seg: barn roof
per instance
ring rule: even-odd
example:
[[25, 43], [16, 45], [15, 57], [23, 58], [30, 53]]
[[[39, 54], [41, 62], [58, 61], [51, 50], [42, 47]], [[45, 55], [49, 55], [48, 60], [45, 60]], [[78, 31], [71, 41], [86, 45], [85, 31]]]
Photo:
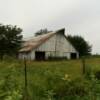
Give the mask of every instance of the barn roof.
[[31, 51], [31, 50], [36, 48], [42, 44], [55, 34], [61, 31], [64, 31], [66, 29], [61, 29], [55, 32], [49, 32], [49, 33], [37, 36], [25, 42], [22, 47], [19, 51], [20, 52], [27, 52]]

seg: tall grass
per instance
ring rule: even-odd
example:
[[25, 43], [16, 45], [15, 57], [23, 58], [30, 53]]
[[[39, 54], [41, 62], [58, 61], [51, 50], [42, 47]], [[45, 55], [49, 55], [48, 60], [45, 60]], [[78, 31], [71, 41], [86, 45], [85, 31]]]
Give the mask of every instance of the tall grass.
[[[28, 95], [30, 99], [31, 100], [76, 100], [93, 100], [93, 97], [91, 97], [92, 93], [95, 94], [98, 89], [94, 90], [96, 89], [91, 90], [93, 84], [98, 86], [94, 87], [96, 88], [99, 87], [100, 84], [95, 80], [90, 80], [86, 79], [82, 73], [82, 64], [81, 60], [71, 60], [67, 61], [43, 61], [39, 62], [35, 61], [27, 61], [27, 71], [28, 77], [27, 75], [28, 81]], [[11, 76], [13, 76], [12, 79], [13, 81], [9, 83], [12, 85], [16, 83], [17, 83], [19, 87], [20, 84], [21, 90], [22, 95], [24, 91], [25, 82], [24, 81], [24, 62], [22, 61], [10, 58], [11, 59], [5, 59], [4, 61], [0, 61], [0, 80], [5, 80], [5, 76], [6, 76], [10, 73]], [[95, 71], [100, 70], [100, 58], [90, 58], [86, 59], [86, 69], [90, 69], [95, 72]], [[9, 77], [8, 81], [12, 80]], [[95, 91], [94, 93], [90, 91]], [[94, 83], [97, 82], [98, 84]], [[17, 99], [20, 100], [20, 99], [21, 98]], [[90, 72], [89, 70], [88, 73]]]

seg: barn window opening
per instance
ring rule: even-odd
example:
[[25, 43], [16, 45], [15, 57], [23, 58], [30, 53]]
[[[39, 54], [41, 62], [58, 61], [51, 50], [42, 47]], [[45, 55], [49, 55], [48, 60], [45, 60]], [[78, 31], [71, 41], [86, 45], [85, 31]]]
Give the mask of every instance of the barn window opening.
[[45, 60], [45, 52], [36, 51], [35, 54], [35, 60]]
[[71, 59], [76, 59], [77, 57], [77, 53], [71, 53]]

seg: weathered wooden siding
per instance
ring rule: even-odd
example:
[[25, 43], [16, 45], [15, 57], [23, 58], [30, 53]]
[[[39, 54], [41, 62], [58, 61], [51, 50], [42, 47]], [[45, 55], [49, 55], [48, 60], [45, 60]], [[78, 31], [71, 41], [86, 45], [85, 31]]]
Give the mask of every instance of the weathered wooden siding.
[[35, 60], [35, 51], [33, 50], [30, 52], [31, 60]]
[[48, 59], [48, 57], [65, 57], [69, 59], [71, 58], [71, 53], [77, 53], [77, 58], [79, 58], [79, 54], [78, 53], [69, 41], [68, 41], [63, 33], [57, 33], [55, 34], [45, 42], [38, 47], [32, 50], [28, 53], [27, 54], [23, 53], [19, 54], [19, 58], [20, 58], [24, 59], [22, 58], [27, 57], [27, 59], [31, 60], [35, 60], [35, 52], [37, 51], [41, 51], [45, 52], [45, 58]]
[[50, 38], [44, 43], [34, 50], [37, 51], [48, 51], [46, 52], [51, 51], [55, 51], [55, 36], [57, 35], [55, 35]]
[[19, 59], [23, 59], [26, 58], [30, 60], [31, 60], [31, 52], [27, 53], [20, 53], [19, 55]]
[[[77, 52], [74, 48], [69, 42], [63, 34], [59, 33], [58, 33], [53, 36], [40, 46], [32, 51], [31, 54], [31, 59], [35, 59], [35, 51], [44, 51], [46, 54], [46, 59], [48, 59], [48, 57], [68, 57], [66, 58], [70, 59], [70, 53], [74, 52], [77, 53]], [[78, 53], [77, 56], [78, 58]]]
[[48, 40], [36, 49], [34, 50], [37, 51], [54, 51], [67, 52], [76, 52], [76, 50], [74, 48], [69, 42], [63, 34], [56, 34]]

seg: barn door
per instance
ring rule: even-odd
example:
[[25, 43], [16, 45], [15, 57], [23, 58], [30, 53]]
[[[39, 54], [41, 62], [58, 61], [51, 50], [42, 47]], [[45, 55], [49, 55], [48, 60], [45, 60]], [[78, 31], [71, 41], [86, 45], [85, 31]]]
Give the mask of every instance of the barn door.
[[71, 53], [71, 59], [76, 59], [77, 58], [77, 54], [75, 53]]
[[36, 52], [35, 53], [35, 59], [38, 60], [45, 60], [45, 52], [42, 52], [38, 51]]

